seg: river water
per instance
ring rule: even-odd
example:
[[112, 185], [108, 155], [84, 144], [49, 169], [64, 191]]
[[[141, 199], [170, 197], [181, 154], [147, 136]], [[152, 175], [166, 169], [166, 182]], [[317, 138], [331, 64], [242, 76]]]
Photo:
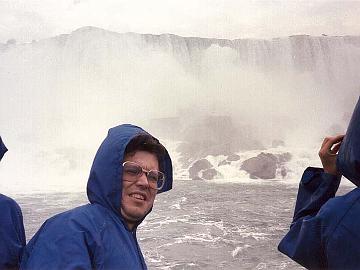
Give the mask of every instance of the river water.
[[[175, 182], [174, 189], [170, 192], [158, 195], [153, 210], [138, 229], [138, 238], [149, 269], [303, 269], [276, 250], [281, 237], [285, 234], [290, 223], [297, 191], [297, 185], [290, 185], [275, 181], [265, 181], [250, 183], [222, 183], [199, 181], [180, 180]], [[17, 195], [16, 199], [22, 207], [27, 234], [28, 241], [47, 217], [88, 202], [85, 193], [75, 193], [50, 193]], [[348, 191], [349, 187], [341, 188], [341, 193]]]

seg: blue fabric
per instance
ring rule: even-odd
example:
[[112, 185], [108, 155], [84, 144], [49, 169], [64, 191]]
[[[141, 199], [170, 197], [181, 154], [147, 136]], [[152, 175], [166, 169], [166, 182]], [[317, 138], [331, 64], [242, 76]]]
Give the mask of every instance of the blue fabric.
[[25, 231], [23, 225], [23, 219], [20, 207], [18, 205], [15, 201], [10, 198], [0, 194], [0, 269], [18, 269], [19, 267], [22, 250], [26, 243], [25, 235]]
[[[126, 146], [134, 136], [146, 132], [140, 128], [132, 125], [121, 125], [109, 130], [108, 135], [100, 147], [96, 155], [91, 169], [87, 187], [87, 192], [90, 203], [55, 216], [47, 220], [27, 245], [21, 266], [22, 269], [138, 269], [147, 269], [136, 238], [136, 228], [130, 232], [120, 213], [122, 184], [121, 178], [122, 172], [122, 163]], [[169, 191], [172, 187], [172, 167], [170, 158], [167, 153], [161, 163], [165, 173], [166, 183], [160, 192]]]
[[337, 167], [341, 174], [351, 181], [357, 186], [360, 186], [360, 98], [355, 108], [351, 119], [345, 136], [338, 153], [337, 160]]
[[304, 173], [300, 183], [294, 214], [293, 220], [289, 231], [281, 241], [278, 247], [279, 251], [285, 254], [303, 266], [309, 269], [360, 269], [360, 250], [359, 246], [360, 230], [360, 188], [356, 188], [350, 192], [342, 196], [334, 197], [340, 182], [340, 177], [324, 173], [322, 169], [314, 168], [307, 168]]
[[0, 162], [1, 160], [4, 155], [8, 150], [4, 144], [1, 137], [0, 135]]

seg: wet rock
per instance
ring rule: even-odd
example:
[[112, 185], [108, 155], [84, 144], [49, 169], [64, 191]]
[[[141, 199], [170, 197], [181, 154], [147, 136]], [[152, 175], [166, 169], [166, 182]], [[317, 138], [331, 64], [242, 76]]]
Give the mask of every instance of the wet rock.
[[241, 169], [244, 170], [250, 174], [250, 178], [254, 179], [258, 178], [265, 179], [271, 179], [275, 178], [276, 174], [278, 159], [274, 154], [266, 153], [260, 153], [258, 156], [245, 160], [241, 166]]
[[287, 175], [287, 170], [283, 165], [280, 170], [280, 173], [283, 178]]
[[218, 166], [228, 165], [232, 163], [231, 162], [240, 160], [240, 156], [236, 154], [230, 154], [226, 159], [221, 161], [221, 162], [218, 163]]
[[217, 170], [213, 168], [209, 169], [208, 169], [202, 172], [202, 178], [206, 180], [211, 180], [215, 178], [218, 174]]
[[232, 163], [231, 162], [227, 160], [222, 160], [222, 161], [218, 163], [218, 166], [228, 165]]
[[276, 155], [278, 159], [279, 162], [282, 163], [290, 161], [292, 157], [291, 153], [287, 152], [285, 153], [284, 153]]
[[189, 177], [194, 180], [203, 180], [203, 179], [207, 180], [211, 180], [215, 178], [219, 173], [212, 165], [208, 160], [204, 159], [201, 159], [194, 162], [189, 169]]
[[280, 167], [280, 175], [284, 178], [287, 174], [287, 169], [285, 165], [285, 163], [291, 160], [292, 159], [292, 155], [288, 152], [284, 153], [276, 155], [278, 159], [278, 167]]
[[292, 157], [290, 153], [286, 152], [287, 153], [278, 154], [264, 153], [262, 152], [257, 156], [244, 161], [242, 165], [241, 164], [241, 169], [244, 170], [250, 174], [250, 178], [257, 179], [255, 178], [266, 179], [272, 179], [276, 177], [277, 168], [279, 170], [280, 174], [283, 178], [287, 175], [287, 170], [283, 163], [290, 161]]
[[207, 160], [205, 159], [201, 159], [194, 162], [189, 169], [189, 177], [194, 180], [197, 180], [202, 179], [199, 175], [201, 171], [207, 170], [213, 167], [211, 163]]
[[232, 154], [228, 156], [226, 160], [229, 161], [236, 161], [240, 160], [240, 156], [236, 154]]

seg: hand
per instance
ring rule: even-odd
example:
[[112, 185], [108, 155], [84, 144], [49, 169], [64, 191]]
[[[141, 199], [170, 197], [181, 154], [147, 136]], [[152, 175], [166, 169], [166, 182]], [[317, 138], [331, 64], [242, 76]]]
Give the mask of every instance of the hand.
[[323, 142], [320, 150], [319, 151], [319, 156], [321, 160], [324, 170], [325, 173], [333, 174], [334, 175], [338, 175], [336, 164], [337, 153], [340, 147], [342, 141], [344, 137], [344, 135], [337, 135], [339, 136], [331, 137], [326, 137]]

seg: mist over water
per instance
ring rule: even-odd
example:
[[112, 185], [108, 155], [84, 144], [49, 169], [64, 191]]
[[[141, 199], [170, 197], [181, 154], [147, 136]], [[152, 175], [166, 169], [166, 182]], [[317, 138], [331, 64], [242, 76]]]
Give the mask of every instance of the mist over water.
[[[344, 132], [359, 94], [360, 50], [360, 37], [321, 37], [299, 36], [268, 40], [221, 40], [197, 38], [187, 38], [171, 35], [143, 35], [131, 33], [121, 34], [90, 27], [80, 29], [70, 34], [26, 44], [0, 44], [0, 132], [9, 150], [0, 166], [1, 190], [28, 192], [39, 190], [84, 189], [91, 163], [97, 149], [109, 128], [122, 123], [133, 123], [145, 127], [165, 141], [177, 157], [175, 142], [189, 140], [202, 135], [190, 133], [209, 116], [224, 117], [230, 121], [231, 129], [225, 134], [202, 133], [209, 137], [214, 136], [235, 141], [238, 150], [251, 150], [261, 145], [263, 149], [269, 148], [274, 140], [283, 140], [286, 147], [303, 147], [312, 152], [323, 136]], [[180, 166], [175, 157], [175, 170]]]

